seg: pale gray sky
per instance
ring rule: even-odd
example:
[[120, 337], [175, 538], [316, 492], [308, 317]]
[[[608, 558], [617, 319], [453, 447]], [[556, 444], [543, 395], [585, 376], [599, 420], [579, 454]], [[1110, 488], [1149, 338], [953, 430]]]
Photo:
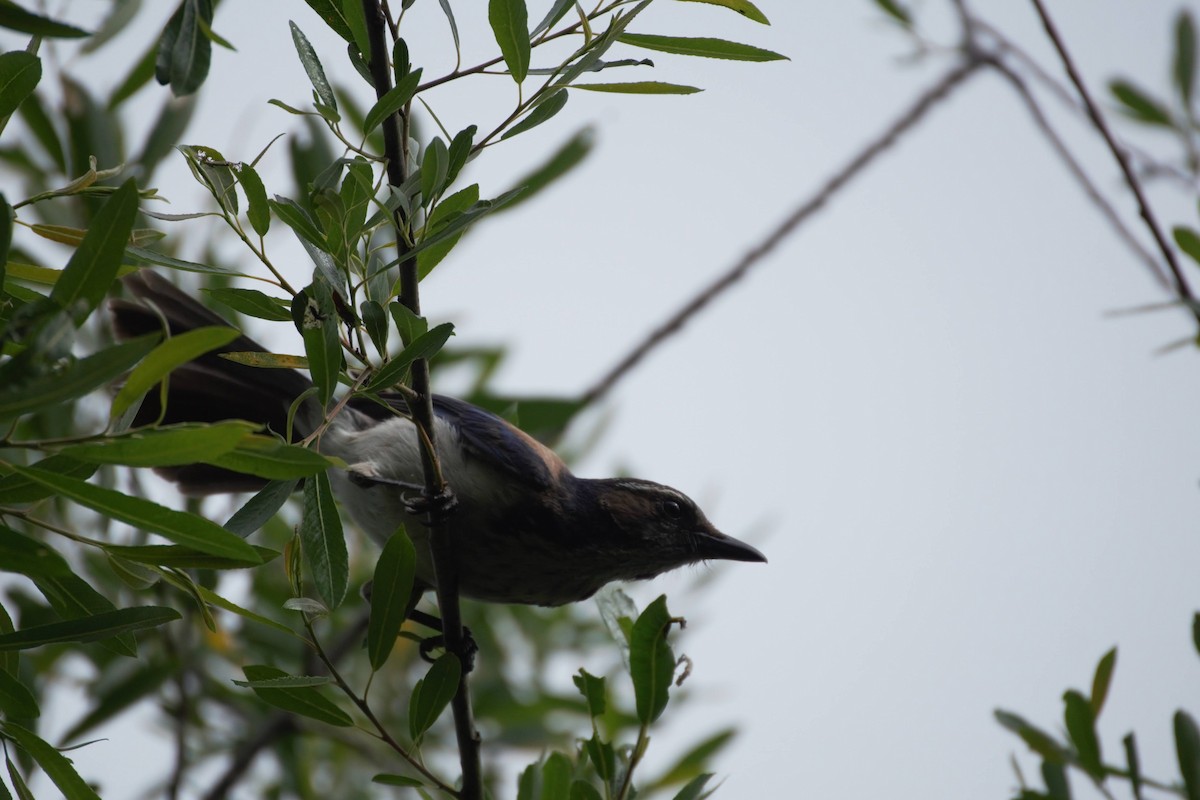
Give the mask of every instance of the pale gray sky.
[[[1008, 754], [1023, 750], [991, 717], [999, 705], [1056, 730], [1064, 687], [1088, 689], [1094, 663], [1114, 643], [1122, 648], [1101, 731], [1106, 752], [1119, 753], [1121, 735], [1136, 727], [1147, 774], [1176, 778], [1169, 715], [1193, 699], [1200, 666], [1189, 637], [1200, 551], [1200, 433], [1191, 422], [1200, 386], [1194, 349], [1156, 356], [1159, 346], [1195, 333], [1179, 313], [1107, 318], [1104, 312], [1164, 299], [1054, 159], [1005, 83], [988, 74], [974, 79], [751, 275], [622, 383], [606, 409], [615, 415], [608, 436], [579, 471], [593, 477], [620, 467], [680, 487], [703, 501], [716, 525], [761, 547], [770, 565], [718, 564], [702, 595], [681, 594], [696, 572], [634, 588], [642, 602], [665, 590], [691, 623], [676, 645], [695, 661], [690, 707], [656, 734], [651, 759], [662, 758], [726, 721], [743, 731], [718, 764], [725, 797], [1005, 797], [1015, 785]], [[423, 288], [426, 313], [458, 322], [458, 342], [512, 346], [499, 382], [514, 394], [580, 392], [677, 305], [728, 267], [949, 65], [943, 56], [911, 64], [908, 45], [867, 2], [763, 2], [770, 29], [697, 4], [662, 3], [634, 27], [640, 32], [725, 36], [787, 53], [792, 61], [750, 66], [654, 54], [654, 79], [701, 85], [705, 93], [678, 99], [575, 94], [559, 118], [478, 163], [471, 178], [495, 195], [582, 125], [594, 124], [599, 143], [588, 163], [541, 198], [471, 234]], [[242, 50], [216, 53], [210, 83], [188, 139], [246, 161], [294, 120], [265, 101], [305, 102], [309, 90], [292, 48], [286, 19], [295, 19], [315, 43], [334, 81], [367, 90], [342, 64], [344, 48], [301, 2], [223, 3], [215, 27]], [[1049, 4], [1093, 89], [1119, 73], [1164, 86], [1171, 21], [1182, 0], [1059, 0]], [[1029, 3], [979, 0], [976, 8], [1056, 71]], [[1137, 224], [1109, 158], [1083, 125], [1059, 113], [1072, 145], [1133, 226]], [[480, 106], [500, 112], [514, 98], [510, 80], [496, 77], [479, 88], [499, 91], [499, 101], [448, 90], [430, 98], [453, 132]], [[437, 3], [413, 7], [414, 62], [434, 57], [449, 45]], [[71, 754], [83, 772], [116, 788], [116, 739]], [[467, 63], [493, 49], [480, 12], [458, 3]], [[181, 163], [156, 181], [181, 212], [200, 202]], [[1196, 224], [1195, 207], [1169, 191], [1153, 193], [1164, 220]], [[946, 44], [954, 39], [942, 2], [918, 4]], [[264, 161], [264, 179], [286, 187], [282, 156]], [[98, 63], [90, 79], [108, 87], [123, 74]]]

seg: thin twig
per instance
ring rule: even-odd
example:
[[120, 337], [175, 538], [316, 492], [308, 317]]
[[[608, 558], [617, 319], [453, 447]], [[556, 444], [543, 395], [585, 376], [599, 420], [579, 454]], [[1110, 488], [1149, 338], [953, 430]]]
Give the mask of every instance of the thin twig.
[[1129, 162], [1127, 155], [1115, 139], [1098, 107], [1093, 101], [1051, 18], [1041, 0], [1031, 0], [1051, 41], [1055, 48], [1072, 83], [1078, 92], [1092, 122], [1107, 144], [1136, 200], [1140, 215], [1145, 222], [1174, 279], [1176, 293], [1192, 311], [1194, 317], [1200, 322], [1200, 308], [1195, 305], [1193, 296], [1179, 265], [1173, 249], [1169, 246], [1155, 215], [1145, 196], [1140, 183]]
[[1015, 91], [1025, 104], [1035, 125], [1047, 140], [1056, 154], [1079, 184], [1082, 190], [1122, 241], [1139, 257], [1163, 287], [1170, 290], [1171, 286], [1169, 278], [1154, 255], [1143, 246], [1125, 224], [1117, 212], [1092, 181], [1048, 120], [1024, 79], [1001, 60], [991, 61], [991, 66], [1011, 83]]
[[582, 395], [581, 402], [588, 406], [606, 395], [623, 376], [709, 304], [747, 274], [756, 265], [879, 156], [922, 120], [926, 114], [983, 64], [982, 59], [968, 58], [947, 73], [935, 84], [921, 94], [913, 104], [878, 137], [864, 148], [807, 200], [798, 207], [786, 218], [760, 243], [749, 251], [730, 269], [695, 296], [664, 323], [651, 332], [641, 343]]
[[[444, 511], [432, 502], [427, 517], [438, 604], [447, 651], [455, 654], [463, 665], [467, 663], [467, 643], [462, 624], [455, 553]], [[428, 360], [416, 359], [411, 366], [412, 388], [417, 398], [409, 403], [414, 425], [423, 433], [420, 442], [426, 496], [430, 498], [449, 497], [449, 492], [437, 458]], [[475, 726], [469, 692], [468, 671], [463, 668], [457, 691], [451, 703], [462, 771], [460, 796], [464, 800], [482, 800], [481, 738]], [[369, 67], [378, 97], [382, 98], [391, 87], [391, 73], [387, 61], [385, 18], [378, 0], [362, 0], [371, 48]], [[388, 181], [394, 187], [402, 186], [406, 178], [407, 110], [384, 122], [384, 139]], [[420, 314], [417, 261], [407, 253], [404, 232], [407, 222], [398, 208], [394, 218], [400, 270], [400, 301], [415, 314]]]

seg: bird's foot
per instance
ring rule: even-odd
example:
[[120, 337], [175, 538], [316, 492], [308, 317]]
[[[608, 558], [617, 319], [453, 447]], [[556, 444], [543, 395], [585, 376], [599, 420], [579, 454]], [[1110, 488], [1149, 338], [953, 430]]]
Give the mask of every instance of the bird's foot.
[[[478, 647], [469, 628], [464, 626], [462, 630], [463, 635], [462, 652], [458, 654], [464, 673], [469, 673], [473, 670]], [[431, 663], [436, 660], [432, 655], [433, 651], [440, 649], [446, 649], [446, 639], [444, 634], [437, 634], [420, 640], [419, 652], [423, 660]]]

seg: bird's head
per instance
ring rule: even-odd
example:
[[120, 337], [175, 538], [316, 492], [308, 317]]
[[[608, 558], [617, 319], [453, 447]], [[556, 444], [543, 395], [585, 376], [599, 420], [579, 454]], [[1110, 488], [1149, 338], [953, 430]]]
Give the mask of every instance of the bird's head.
[[594, 481], [597, 505], [610, 522], [622, 549], [634, 555], [627, 579], [644, 579], [681, 566], [711, 559], [766, 563], [766, 557], [754, 547], [717, 530], [693, 501], [679, 490], [646, 480], [620, 478]]

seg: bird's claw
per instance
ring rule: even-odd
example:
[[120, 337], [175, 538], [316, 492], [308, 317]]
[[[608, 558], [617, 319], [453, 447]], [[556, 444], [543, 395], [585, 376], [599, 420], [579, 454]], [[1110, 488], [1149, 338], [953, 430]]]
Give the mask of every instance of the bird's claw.
[[[463, 651], [459, 656], [464, 674], [473, 671], [475, 659], [478, 650], [478, 646], [469, 629], [465, 625], [462, 630], [463, 636]], [[436, 660], [432, 655], [433, 650], [446, 648], [445, 636], [441, 633], [421, 640], [419, 647], [419, 652], [422, 659], [430, 663]]]
[[423, 487], [418, 494], [407, 494], [402, 496], [402, 501], [407, 512], [412, 516], [419, 517], [427, 515], [442, 517], [449, 514], [458, 507], [459, 502], [448, 485], [443, 485], [442, 489], [433, 495], [429, 493]]

